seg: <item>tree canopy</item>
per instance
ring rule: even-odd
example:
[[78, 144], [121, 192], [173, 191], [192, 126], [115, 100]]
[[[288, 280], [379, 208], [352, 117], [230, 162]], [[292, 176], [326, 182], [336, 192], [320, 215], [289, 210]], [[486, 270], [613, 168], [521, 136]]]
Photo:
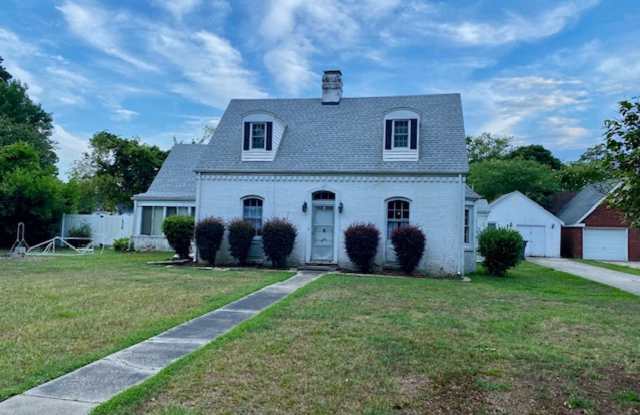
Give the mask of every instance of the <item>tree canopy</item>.
[[528, 145], [518, 147], [509, 153], [508, 158], [515, 159], [532, 160], [550, 167], [555, 170], [560, 169], [563, 165], [562, 161], [555, 157], [550, 150], [541, 145]]
[[55, 143], [51, 138], [53, 127], [51, 115], [43, 110], [41, 105], [34, 103], [27, 94], [27, 87], [16, 80], [0, 65], [0, 78], [4, 82], [0, 82], [0, 146], [8, 145], [20, 142], [30, 143], [36, 149], [43, 165], [54, 166], [57, 161], [57, 157], [54, 150]]
[[616, 178], [620, 181], [621, 185], [611, 198], [610, 202], [616, 207], [623, 211], [629, 222], [640, 228], [640, 101], [637, 97], [635, 101], [620, 101], [619, 106], [620, 118], [604, 121], [605, 131], [605, 143], [607, 151], [607, 163]]
[[486, 132], [474, 137], [470, 136], [466, 136], [466, 142], [469, 159], [469, 163], [473, 163], [489, 159], [502, 158], [508, 156], [512, 150], [512, 144], [513, 138], [508, 136], [497, 136]]
[[533, 200], [545, 206], [549, 203], [549, 196], [560, 190], [559, 180], [555, 172], [547, 166], [532, 160], [512, 159], [489, 159], [471, 165], [468, 182], [474, 189], [489, 200], [493, 200], [502, 195], [518, 190]]
[[132, 204], [131, 197], [136, 194], [145, 192], [153, 180], [168, 153], [155, 146], [145, 144], [136, 139], [127, 139], [105, 131], [97, 133], [90, 139], [90, 151], [84, 154], [81, 162], [76, 164], [72, 173], [72, 180], [79, 188], [94, 192], [93, 195], [83, 195], [84, 200], [93, 200], [97, 208], [111, 211], [124, 208], [130, 208]]

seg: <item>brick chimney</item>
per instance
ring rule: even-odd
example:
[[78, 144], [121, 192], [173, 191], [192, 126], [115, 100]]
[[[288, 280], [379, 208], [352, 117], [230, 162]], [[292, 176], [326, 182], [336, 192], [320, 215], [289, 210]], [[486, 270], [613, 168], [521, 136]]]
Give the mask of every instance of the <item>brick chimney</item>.
[[335, 105], [339, 104], [342, 96], [342, 74], [340, 70], [325, 70], [322, 79], [322, 105]]

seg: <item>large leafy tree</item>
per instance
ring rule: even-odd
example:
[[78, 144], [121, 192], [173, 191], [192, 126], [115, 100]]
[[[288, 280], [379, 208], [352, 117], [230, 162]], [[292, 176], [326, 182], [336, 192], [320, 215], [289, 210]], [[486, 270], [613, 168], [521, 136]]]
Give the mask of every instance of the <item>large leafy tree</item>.
[[577, 161], [564, 165], [560, 171], [560, 176], [561, 186], [563, 191], [578, 191], [586, 185], [603, 181], [611, 177], [611, 175], [606, 165], [606, 148], [603, 144], [599, 144], [587, 149], [580, 157]]
[[106, 131], [102, 131], [94, 135], [90, 141], [90, 151], [83, 156], [83, 160], [76, 165], [72, 173], [72, 180], [80, 187], [95, 192], [91, 195], [83, 195], [84, 200], [94, 200], [98, 209], [113, 210], [132, 207], [131, 197], [135, 194], [145, 192], [150, 185], [168, 153], [155, 146], [142, 143], [137, 139], [126, 139]]
[[12, 80], [12, 75], [8, 72], [4, 66], [2, 65], [3, 59], [4, 58], [0, 57], [0, 81], [8, 82], [11, 78]]
[[16, 80], [0, 65], [0, 112], [0, 146], [23, 142], [30, 143], [38, 153], [43, 166], [55, 166], [57, 159], [54, 149], [55, 142], [50, 138], [53, 130], [52, 118], [50, 114], [44, 111], [42, 107], [31, 100], [27, 93], [27, 87]]
[[640, 228], [640, 101], [636, 97], [636, 101], [623, 101], [619, 103], [620, 118], [604, 121], [605, 131], [605, 142], [607, 150], [607, 162], [612, 172], [622, 185], [617, 190], [612, 196], [610, 202], [625, 213], [627, 220], [635, 226]]
[[466, 140], [467, 149], [470, 163], [474, 163], [490, 159], [502, 158], [508, 156], [512, 150], [512, 144], [513, 138], [508, 136], [497, 136], [486, 132], [474, 137], [468, 136]]
[[468, 180], [475, 190], [488, 199], [493, 200], [502, 195], [518, 190], [537, 202], [546, 206], [551, 195], [560, 189], [559, 180], [556, 173], [548, 166], [531, 160], [513, 159], [491, 159], [472, 164], [469, 175]]
[[561, 161], [552, 154], [552, 152], [541, 145], [528, 145], [524, 146], [518, 147], [511, 152], [508, 157], [512, 159], [517, 159], [532, 160], [548, 166], [555, 170], [560, 169], [563, 165]]
[[65, 185], [55, 177], [54, 170], [50, 165], [42, 165], [40, 154], [31, 144], [23, 143], [16, 143], [0, 147], [0, 211], [0, 245], [5, 247], [11, 245], [14, 239], [17, 223], [24, 222], [26, 227], [28, 242], [32, 243], [41, 241], [50, 237], [56, 230], [62, 214], [68, 206], [65, 197]]

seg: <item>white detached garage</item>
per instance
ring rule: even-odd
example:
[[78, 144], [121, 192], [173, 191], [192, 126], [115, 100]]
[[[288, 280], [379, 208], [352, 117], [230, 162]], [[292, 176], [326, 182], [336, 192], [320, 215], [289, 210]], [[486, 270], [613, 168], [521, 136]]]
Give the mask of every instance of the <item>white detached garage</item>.
[[488, 220], [488, 227], [493, 226], [511, 228], [519, 231], [527, 243], [525, 252], [525, 256], [556, 257], [560, 257], [561, 228], [564, 224], [563, 221], [537, 203], [518, 191], [516, 191], [500, 197], [490, 204], [490, 212]]

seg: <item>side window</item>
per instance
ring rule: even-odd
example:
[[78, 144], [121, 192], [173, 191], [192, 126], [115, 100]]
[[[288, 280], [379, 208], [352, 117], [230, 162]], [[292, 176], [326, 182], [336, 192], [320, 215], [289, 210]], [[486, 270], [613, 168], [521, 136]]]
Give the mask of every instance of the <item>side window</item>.
[[393, 125], [393, 148], [409, 148], [409, 120], [394, 120]]
[[262, 212], [263, 204], [263, 200], [258, 198], [245, 198], [243, 201], [243, 219], [251, 223], [254, 227], [257, 235], [261, 235], [262, 219], [263, 214]]
[[410, 212], [409, 209], [410, 205], [408, 201], [404, 200], [396, 200], [398, 199], [388, 201], [387, 206], [387, 239], [391, 239], [391, 235], [396, 229], [400, 228], [409, 224], [409, 216]]
[[162, 231], [161, 226], [164, 219], [164, 206], [142, 206], [142, 212], [141, 235], [162, 235]]
[[470, 210], [469, 208], [465, 208], [464, 215], [464, 241], [465, 245], [470, 243]]

